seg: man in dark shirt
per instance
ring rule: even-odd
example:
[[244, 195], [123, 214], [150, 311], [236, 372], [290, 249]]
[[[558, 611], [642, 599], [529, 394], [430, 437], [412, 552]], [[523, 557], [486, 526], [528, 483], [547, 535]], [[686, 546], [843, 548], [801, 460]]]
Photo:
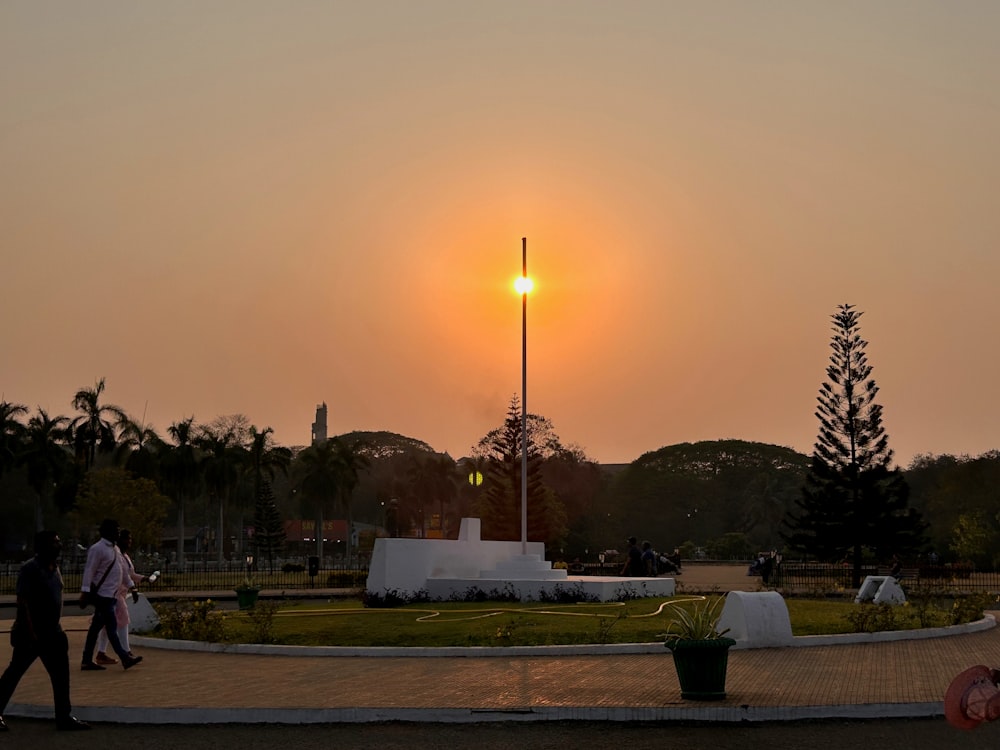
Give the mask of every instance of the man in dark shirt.
[[621, 575], [631, 577], [645, 577], [644, 565], [642, 559], [642, 553], [637, 544], [636, 537], [629, 537], [627, 541], [629, 546], [626, 555], [626, 559], [621, 571]]
[[10, 664], [0, 678], [0, 731], [8, 731], [2, 716], [21, 678], [37, 657], [41, 660], [49, 675], [52, 684], [57, 729], [64, 730], [90, 729], [90, 725], [74, 717], [71, 710], [68, 646], [68, 639], [61, 626], [63, 583], [58, 561], [61, 550], [61, 540], [55, 531], [40, 531], [34, 537], [35, 556], [21, 567], [16, 584], [17, 612], [10, 636], [13, 651]]

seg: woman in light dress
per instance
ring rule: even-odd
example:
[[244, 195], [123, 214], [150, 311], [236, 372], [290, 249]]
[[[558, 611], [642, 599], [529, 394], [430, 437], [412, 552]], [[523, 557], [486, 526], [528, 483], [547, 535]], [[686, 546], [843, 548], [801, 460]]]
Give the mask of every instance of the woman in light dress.
[[[139, 597], [135, 587], [147, 578], [136, 572], [131, 559], [128, 553], [131, 545], [131, 534], [129, 530], [123, 529], [119, 532], [118, 549], [119, 547], [118, 563], [122, 569], [121, 584], [117, 592], [117, 603], [115, 607], [119, 638], [124, 649], [131, 655], [131, 651], [129, 643], [129, 629], [130, 619], [127, 601], [127, 597], [131, 594], [136, 601]], [[112, 665], [117, 663], [117, 659], [106, 654], [108, 643], [107, 634], [102, 630], [98, 638], [95, 662], [100, 665]]]

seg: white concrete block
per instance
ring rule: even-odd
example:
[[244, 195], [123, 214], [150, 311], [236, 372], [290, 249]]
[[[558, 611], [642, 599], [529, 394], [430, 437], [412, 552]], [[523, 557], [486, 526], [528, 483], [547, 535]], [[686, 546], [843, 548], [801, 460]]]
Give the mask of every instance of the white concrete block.
[[730, 629], [726, 635], [746, 647], [776, 647], [792, 645], [793, 639], [788, 610], [784, 600], [780, 594], [774, 591], [762, 592], [752, 592], [732, 591], [727, 596], [718, 625], [719, 630]]
[[882, 603], [893, 605], [905, 604], [906, 598], [896, 579], [892, 576], [867, 576], [859, 589], [854, 603], [861, 603], [870, 601], [877, 604]]
[[130, 633], [143, 633], [152, 631], [158, 626], [160, 621], [154, 609], [148, 600], [144, 595], [140, 594], [138, 600], [134, 602], [130, 596], [126, 598], [130, 617], [129, 630]]

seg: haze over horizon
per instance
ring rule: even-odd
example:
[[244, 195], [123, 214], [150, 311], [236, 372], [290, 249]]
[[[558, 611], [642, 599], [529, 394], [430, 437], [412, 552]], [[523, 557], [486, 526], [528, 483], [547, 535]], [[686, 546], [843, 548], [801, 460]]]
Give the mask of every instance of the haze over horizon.
[[927, 1], [711, 3], [625, 2], [265, 2], [261, 0], [47, 3], [14, 0], [0, 4], [0, 312], [0, 393], [7, 400], [72, 416], [72, 394], [106, 377], [106, 399], [165, 432], [171, 421], [241, 413], [287, 446], [307, 444], [317, 404], [329, 404], [329, 434], [384, 430], [416, 438], [458, 458], [503, 420], [509, 400], [520, 391], [521, 304], [511, 284], [520, 271], [522, 236], [535, 289], [528, 304], [528, 410], [551, 419], [560, 438], [601, 463], [626, 463], [669, 444], [731, 438], [777, 444], [810, 454], [818, 429], [814, 406], [829, 358], [830, 317], [841, 302], [857, 305], [895, 459], [905, 467], [916, 454], [980, 454], [1000, 447], [1000, 352], [997, 347], [1000, 214], [995, 207], [1000, 164], [1000, 3]]

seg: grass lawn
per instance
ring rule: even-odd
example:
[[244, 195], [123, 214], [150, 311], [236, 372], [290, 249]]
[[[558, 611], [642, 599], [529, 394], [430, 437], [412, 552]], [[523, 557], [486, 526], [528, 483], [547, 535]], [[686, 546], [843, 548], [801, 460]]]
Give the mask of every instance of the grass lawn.
[[[672, 605], [690, 607], [703, 597], [679, 596], [671, 599], [653, 598], [604, 604], [484, 603], [447, 602], [415, 604], [389, 609], [363, 607], [355, 600], [262, 602], [254, 612], [211, 612], [212, 618], [222, 618], [222, 636], [211, 639], [235, 642], [319, 646], [495, 646], [603, 643], [645, 643], [659, 640], [672, 618]], [[922, 627], [914, 607], [895, 607], [873, 628], [856, 626], [858, 612], [876, 612], [872, 605], [855, 605], [851, 600], [818, 600], [792, 598], [786, 599], [794, 635], [845, 633], [868, 629], [904, 629]], [[924, 613], [923, 626], [948, 624], [947, 613], [943, 608]], [[161, 605], [161, 621], [165, 611], [172, 605]]]

